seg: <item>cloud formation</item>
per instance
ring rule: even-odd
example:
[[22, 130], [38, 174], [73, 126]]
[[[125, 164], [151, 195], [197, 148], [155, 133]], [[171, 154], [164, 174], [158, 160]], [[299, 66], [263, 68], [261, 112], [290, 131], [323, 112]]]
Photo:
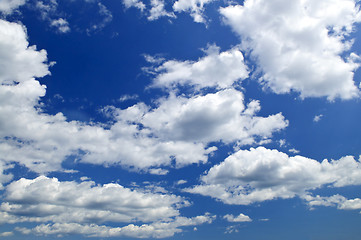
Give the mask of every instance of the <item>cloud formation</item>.
[[235, 82], [240, 82], [248, 77], [248, 69], [244, 62], [243, 55], [237, 46], [227, 51], [220, 52], [220, 48], [215, 45], [209, 45], [204, 51], [207, 55], [196, 61], [187, 61], [169, 60], [164, 62], [159, 66], [153, 69], [156, 76], [153, 82], [153, 87], [158, 87], [173, 88], [178, 86], [176, 85], [191, 85], [198, 89], [207, 87], [226, 88], [230, 88]]
[[248, 150], [241, 150], [228, 157], [221, 163], [212, 167], [206, 174], [201, 177], [201, 184], [192, 188], [186, 189], [186, 191], [212, 197], [221, 201], [227, 204], [248, 205], [253, 203], [280, 198], [286, 199], [298, 196], [302, 197], [307, 195], [311, 195], [310, 191], [326, 185], [330, 187], [341, 187], [361, 184], [361, 163], [349, 155], [338, 160], [323, 160], [321, 163], [311, 159], [300, 156], [289, 157], [287, 154], [274, 150], [270, 150], [263, 147], [259, 147]]
[[[89, 236], [110, 237], [114, 236], [147, 237], [153, 237], [160, 238], [169, 236], [182, 231], [179, 227], [197, 225], [212, 221], [214, 217], [208, 214], [191, 218], [181, 217], [178, 209], [189, 205], [188, 201], [181, 197], [169, 194], [155, 193], [148, 190], [126, 188], [118, 184], [111, 184], [97, 185], [91, 181], [86, 181], [79, 183], [72, 181], [62, 182], [55, 178], [41, 176], [34, 179], [22, 179], [12, 182], [6, 187], [4, 200], [0, 207], [0, 218], [2, 223], [12, 223], [27, 222], [44, 223], [32, 229], [17, 229], [24, 234], [32, 233], [40, 235], [63, 234], [75, 233]], [[132, 224], [121, 227], [113, 228], [103, 225], [97, 225], [105, 222], [121, 223], [138, 222], [147, 223], [140, 226]]]
[[[264, 117], [255, 116], [260, 108], [259, 101], [252, 101], [245, 107], [243, 94], [235, 89], [225, 89], [218, 92], [188, 98], [172, 94], [168, 97], [159, 100], [155, 109], [141, 102], [126, 109], [117, 109], [111, 106], [106, 108], [114, 122], [105, 128], [100, 124], [91, 125], [78, 121], [67, 121], [65, 116], [61, 112], [55, 115], [50, 115], [42, 112], [40, 98], [45, 95], [46, 86], [40, 84], [34, 77], [40, 77], [49, 74], [46, 50], [37, 51], [35, 46], [29, 47], [26, 37], [25, 28], [18, 24], [1, 21], [3, 27], [1, 33], [0, 44], [4, 49], [0, 57], [3, 61], [4, 70], [0, 74], [0, 80], [3, 85], [0, 91], [0, 97], [2, 104], [0, 109], [1, 135], [0, 150], [4, 153], [0, 158], [6, 162], [17, 162], [36, 172], [43, 173], [62, 170], [62, 162], [71, 156], [77, 157], [80, 162], [95, 164], [112, 165], [118, 165], [138, 171], [144, 171], [156, 174], [165, 174], [166, 172], [158, 167], [167, 166], [183, 167], [190, 164], [207, 162], [209, 153], [215, 151], [216, 147], [207, 147], [208, 143], [219, 141], [226, 143], [236, 142], [240, 145], [256, 143], [257, 141], [270, 138], [274, 132], [285, 128], [288, 124], [281, 113]], [[207, 84], [204, 77], [203, 85], [213, 85], [213, 80]], [[207, 75], [207, 70], [198, 76]], [[216, 54], [213, 58], [218, 58]]]
[[242, 49], [252, 56], [256, 62], [261, 73], [260, 82], [276, 93], [288, 93], [292, 91], [299, 92], [301, 97], [327, 97], [330, 101], [336, 98], [347, 99], [358, 97], [360, 92], [353, 80], [354, 72], [359, 66], [359, 57], [354, 53], [349, 53], [352, 42], [348, 36], [353, 30], [356, 23], [360, 22], [360, 12], [355, 0], [321, 0], [316, 2], [311, 0], [304, 1], [300, 0], [291, 1], [285, 0], [246, 0], [243, 5], [228, 6], [219, 10], [224, 17], [225, 23], [231, 26], [232, 30], [240, 36]]

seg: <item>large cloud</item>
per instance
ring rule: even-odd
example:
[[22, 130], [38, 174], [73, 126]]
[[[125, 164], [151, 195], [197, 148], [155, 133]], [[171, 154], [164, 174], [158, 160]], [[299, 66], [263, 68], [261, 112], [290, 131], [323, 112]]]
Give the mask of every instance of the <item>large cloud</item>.
[[293, 1], [283, 0], [246, 0], [243, 5], [238, 5], [221, 8], [220, 12], [224, 17], [227, 24], [241, 37], [243, 49], [252, 55], [262, 73], [261, 82], [277, 93], [286, 93], [292, 91], [300, 92], [301, 97], [316, 97], [325, 96], [330, 100], [337, 98], [348, 99], [359, 96], [359, 91], [353, 80], [353, 71], [359, 66], [355, 62], [360, 58], [354, 53], [347, 53], [353, 42], [345, 40], [353, 30], [354, 24], [360, 21], [360, 15], [359, 8], [354, 0], [322, 0], [318, 1], [306, 0], [297, 0]]
[[275, 150], [270, 150], [263, 147], [249, 150], [241, 150], [228, 157], [224, 161], [210, 169], [207, 174], [201, 177], [202, 184], [186, 190], [186, 191], [213, 197], [227, 204], [235, 204], [246, 205], [258, 202], [280, 198], [292, 198], [296, 196], [304, 197], [311, 194], [308, 192], [326, 185], [330, 187], [340, 187], [361, 184], [361, 163], [350, 156], [344, 157], [338, 160], [329, 161], [325, 160], [320, 163], [314, 160], [300, 156], [290, 157], [286, 154]]
[[[22, 222], [53, 223], [37, 226], [32, 232], [36, 234], [45, 234], [76, 233], [85, 235], [108, 236], [161, 237], [170, 236], [182, 230], [177, 227], [192, 225], [196, 225], [212, 221], [212, 216], [208, 215], [189, 218], [181, 217], [178, 209], [190, 204], [181, 197], [169, 194], [158, 193], [137, 189], [130, 189], [117, 184], [96, 185], [91, 180], [79, 183], [72, 181], [62, 182], [55, 178], [41, 176], [35, 179], [21, 179], [10, 184], [6, 188], [4, 200], [0, 208], [0, 222], [12, 224]], [[148, 223], [141, 226], [130, 225], [118, 228], [94, 225], [105, 222], [122, 223], [137, 222]], [[22, 228], [23, 233], [27, 232]]]

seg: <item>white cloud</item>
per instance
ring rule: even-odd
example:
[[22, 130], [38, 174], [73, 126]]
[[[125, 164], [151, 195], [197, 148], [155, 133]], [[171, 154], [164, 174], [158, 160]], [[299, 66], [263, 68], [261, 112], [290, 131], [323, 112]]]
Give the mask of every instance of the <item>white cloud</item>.
[[237, 216], [233, 216], [232, 214], [228, 214], [223, 217], [225, 219], [229, 222], [250, 222], [253, 220], [250, 217], [241, 213]]
[[[107, 237], [124, 236], [141, 238], [150, 237], [160, 238], [172, 236], [176, 233], [183, 230], [179, 227], [193, 226], [205, 223], [211, 223], [215, 217], [209, 214], [188, 218], [180, 216], [178, 209], [189, 205], [187, 201], [181, 197], [169, 194], [156, 193], [148, 190], [126, 188], [118, 184], [111, 184], [97, 185], [91, 181], [84, 181], [80, 183], [72, 181], [62, 182], [55, 178], [41, 176], [35, 179], [23, 179], [10, 183], [6, 188], [3, 202], [0, 208], [0, 218], [2, 223], [12, 224], [22, 222], [47, 223], [39, 225], [32, 229], [18, 228], [16, 229], [24, 234], [48, 235], [57, 234], [78, 234], [95, 237]], [[106, 222], [120, 223], [139, 222], [145, 223], [139, 226], [132, 224], [114, 228], [97, 224]]]
[[125, 7], [127, 8], [134, 7], [139, 9], [143, 12], [146, 8], [146, 5], [142, 2], [138, 0], [124, 0], [122, 1]]
[[0, 232], [0, 237], [6, 237], [14, 235], [13, 234], [13, 232], [2, 232], [1, 234]]
[[180, 227], [184, 227], [198, 225], [206, 223], [211, 223], [216, 217], [206, 214], [190, 218], [177, 217], [172, 221], [157, 222], [150, 224], [144, 224], [140, 226], [132, 224], [122, 227], [110, 227], [102, 225], [101, 226], [94, 224], [87, 225], [75, 223], [64, 223], [46, 224], [42, 224], [32, 229], [22, 228], [16, 228], [16, 230], [24, 234], [48, 235], [79, 234], [89, 237], [121, 237], [144, 238], [161, 238], [172, 237], [176, 233], [183, 232]]
[[3, 12], [5, 14], [10, 14], [19, 7], [25, 4], [26, 2], [26, 0], [1, 0], [0, 3], [0, 12]]
[[201, 23], [205, 23], [206, 21], [203, 14], [204, 9], [204, 5], [211, 3], [211, 2], [215, 0], [178, 0], [174, 3], [173, 8], [175, 12], [190, 12], [190, 14], [193, 18], [195, 22]]
[[338, 160], [329, 161], [325, 160], [320, 163], [314, 160], [300, 156], [290, 157], [284, 153], [274, 150], [270, 150], [263, 147], [247, 150], [241, 150], [228, 157], [224, 161], [210, 169], [207, 174], [201, 177], [202, 184], [185, 190], [192, 193], [196, 193], [215, 198], [227, 204], [233, 204], [246, 205], [258, 202], [280, 198], [284, 199], [307, 195], [309, 191], [319, 188], [326, 185], [330, 187], [340, 187], [361, 184], [361, 163], [350, 156], [344, 157]]
[[[0, 50], [1, 48], [0, 57], [0, 84], [10, 84], [14, 82], [20, 82], [20, 84], [25, 84], [23, 80], [28, 80], [34, 77], [42, 77], [49, 74], [48, 66], [45, 62], [47, 61], [47, 54], [45, 50], [37, 51], [35, 46], [29, 46], [27, 39], [25, 28], [21, 25], [16, 23], [11, 23], [0, 19]], [[8, 101], [5, 99], [0, 100], [5, 105]], [[5, 89], [5, 86], [1, 87]]]
[[152, 21], [164, 16], [168, 17], [175, 18], [175, 17], [174, 13], [170, 12], [167, 12], [165, 9], [164, 0], [151, 0], [151, 6], [152, 6], [149, 12], [148, 20]]
[[318, 122], [322, 119], [323, 115], [321, 113], [320, 115], [316, 115], [313, 119], [314, 122]]
[[290, 152], [296, 154], [300, 153], [300, 151], [294, 148], [292, 148], [288, 150]]
[[13, 182], [8, 185], [5, 190], [5, 196], [0, 208], [1, 210], [1, 221], [9, 223], [24, 222], [45, 222], [49, 221], [53, 222], [62, 223], [73, 222], [82, 223], [125, 222], [139, 221], [144, 222], [151, 222], [170, 219], [179, 215], [178, 208], [190, 205], [187, 201], [180, 197], [168, 194], [154, 193], [148, 190], [126, 188], [118, 184], [113, 184], [96, 185], [91, 181], [84, 181], [80, 183], [72, 181], [62, 182], [55, 178], [49, 178], [41, 176], [34, 179], [22, 179]]
[[[306, 0], [297, 0], [293, 1], [283, 0], [246, 0], [244, 4], [219, 9], [225, 20], [241, 38], [242, 42], [241, 46], [245, 51], [249, 52], [256, 61], [262, 74], [260, 81], [276, 93], [287, 93], [291, 91], [299, 92], [301, 97], [319, 97], [324, 96], [331, 100], [336, 98], [347, 99], [359, 96], [359, 91], [353, 80], [354, 71], [358, 68], [359, 57], [353, 53], [347, 53], [352, 44], [352, 40], [345, 40], [354, 28], [354, 24], [360, 21], [360, 12], [355, 0], [322, 0], [318, 1]], [[344, 59], [340, 56], [350, 55]]]
[[[205, 143], [218, 141], [222, 141], [226, 143], [237, 141], [241, 143], [254, 143], [256, 137], [269, 138], [274, 132], [286, 127], [288, 123], [281, 114], [272, 115], [267, 117], [257, 117], [252, 106], [247, 108], [244, 104], [244, 98], [242, 93], [233, 89], [226, 89], [213, 94], [213, 92], [204, 96], [196, 96], [191, 98], [177, 97], [173, 95], [166, 99], [162, 100], [157, 108], [143, 115], [141, 122], [144, 126], [150, 127], [156, 135], [166, 139], [191, 142], [201, 142]], [[255, 105], [259, 106], [259, 102], [253, 101], [251, 105]]]
[[354, 210], [361, 209], [361, 199], [359, 198], [352, 199], [348, 199], [338, 194], [328, 197], [322, 197], [318, 195], [316, 196], [308, 195], [304, 196], [304, 198], [308, 203], [308, 205], [312, 208], [316, 207], [314, 206], [318, 206], [337, 207], [338, 209], [347, 210]]
[[154, 70], [157, 75], [153, 82], [153, 86], [170, 88], [175, 87], [178, 85], [184, 85], [188, 84], [200, 88], [211, 87], [224, 88], [231, 87], [236, 82], [248, 78], [248, 71], [244, 61], [243, 55], [237, 46], [229, 50], [220, 53], [220, 48], [214, 45], [209, 45], [205, 51], [207, 55], [201, 58], [197, 61], [186, 61], [170, 60], [165, 62]]
[[60, 33], [66, 33], [70, 31], [69, 23], [64, 19], [62, 18], [60, 18], [56, 20], [55, 19], [51, 21], [51, 24], [49, 25], [56, 27]]

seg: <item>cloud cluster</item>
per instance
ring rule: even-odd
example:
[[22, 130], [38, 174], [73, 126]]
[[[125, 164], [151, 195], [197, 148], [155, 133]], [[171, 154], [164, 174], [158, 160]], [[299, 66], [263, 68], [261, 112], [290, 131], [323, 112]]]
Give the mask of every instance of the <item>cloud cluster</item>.
[[139, 226], [132, 224], [122, 227], [111, 227], [102, 225], [90, 224], [66, 223], [44, 224], [39, 225], [32, 229], [17, 227], [16, 230], [24, 234], [33, 234], [42, 236], [55, 235], [62, 236], [65, 234], [80, 234], [89, 237], [120, 237], [143, 238], [162, 238], [171, 237], [176, 233], [182, 232], [181, 227], [200, 225], [206, 223], [212, 223], [216, 216], [212, 216], [207, 214], [190, 218], [176, 217], [173, 221], [157, 222], [150, 224], [144, 224]]
[[247, 205], [258, 202], [280, 198], [286, 199], [298, 196], [303, 197], [307, 195], [311, 195], [310, 191], [326, 185], [330, 187], [340, 187], [361, 184], [361, 163], [350, 156], [344, 157], [338, 160], [329, 161], [325, 160], [320, 163], [314, 160], [300, 156], [290, 157], [286, 154], [275, 150], [270, 150], [263, 147], [259, 147], [248, 150], [241, 150], [228, 157], [221, 163], [211, 168], [206, 174], [201, 177], [202, 184], [186, 190], [186, 191], [212, 197], [217, 199], [227, 204], [232, 204]]
[[[288, 123], [280, 113], [266, 117], [259, 117], [255, 114], [261, 109], [258, 101], [252, 101], [245, 107], [243, 94], [235, 89], [224, 89], [217, 92], [204, 95], [198, 95], [188, 98], [171, 94], [167, 97], [158, 100], [157, 106], [153, 108], [142, 103], [137, 104], [126, 109], [117, 109], [111, 106], [104, 109], [113, 117], [114, 123], [105, 128], [100, 124], [89, 124], [77, 121], [67, 121], [65, 116], [61, 113], [52, 116], [41, 111], [40, 98], [45, 95], [45, 86], [41, 85], [34, 77], [41, 77], [49, 73], [46, 52], [45, 50], [37, 51], [35, 46], [29, 47], [26, 37], [25, 29], [18, 24], [1, 21], [0, 45], [3, 50], [0, 55], [3, 70], [0, 74], [1, 85], [0, 96], [2, 103], [0, 110], [1, 135], [0, 149], [2, 153], [1, 159], [6, 162], [17, 162], [34, 171], [42, 173], [53, 171], [62, 170], [61, 163], [71, 156], [76, 156], [80, 162], [109, 165], [119, 165], [139, 171], [146, 171], [156, 174], [165, 174], [160, 166], [172, 166], [181, 167], [189, 164], [207, 162], [208, 154], [214, 151], [215, 147], [206, 147], [211, 142], [221, 141], [226, 143], [251, 144], [271, 137], [273, 132], [280, 130], [286, 127]], [[207, 75], [207, 71], [203, 71], [199, 76], [205, 86], [214, 85], [213, 78], [208, 84], [202, 74]], [[221, 59], [226, 55], [233, 55], [227, 52], [212, 55], [211, 59]], [[192, 64], [199, 65], [209, 61], [204, 58]], [[241, 59], [228, 58], [224, 57], [231, 61], [236, 61]], [[232, 50], [237, 55], [237, 50]], [[173, 79], [178, 80], [182, 83], [182, 79]], [[231, 79], [236, 80], [237, 76]]]
[[171, 7], [173, 11], [166, 11], [166, 5], [164, 0], [151, 0], [149, 6], [142, 1], [138, 0], [122, 0], [124, 7], [128, 9], [132, 7], [139, 9], [142, 13], [146, 12], [148, 20], [152, 21], [160, 18], [161, 17], [165, 17], [176, 18], [176, 13], [186, 12], [190, 14], [194, 21], [198, 23], [205, 23], [207, 22], [204, 15], [204, 6], [214, 1], [215, 0], [179, 0], [175, 1]]
[[348, 36], [353, 30], [355, 23], [360, 22], [360, 12], [355, 0], [321, 0], [316, 2], [311, 0], [297, 0], [293, 1], [283, 0], [246, 0], [243, 5], [237, 5], [221, 8], [220, 12], [224, 17], [226, 23], [240, 36], [242, 42], [241, 47], [254, 58], [262, 75], [260, 80], [263, 84], [277, 93], [287, 93], [291, 91], [299, 92], [301, 97], [327, 97], [330, 101], [336, 98], [347, 99], [359, 96], [359, 91], [353, 80], [354, 71], [358, 68], [359, 57], [354, 53], [347, 53], [352, 45], [352, 40], [348, 40]]
[[[215, 217], [208, 214], [191, 218], [181, 217], [178, 209], [189, 205], [189, 202], [181, 197], [169, 194], [156, 193], [139, 189], [130, 189], [114, 183], [110, 184], [98, 185], [91, 181], [86, 181], [79, 183], [72, 181], [62, 182], [55, 178], [41, 176], [35, 179], [20, 179], [9, 184], [5, 189], [4, 200], [0, 207], [0, 223], [39, 222], [49, 222], [49, 224], [42, 224], [31, 230], [19, 229], [23, 233], [31, 233], [43, 235], [75, 233], [93, 236], [109, 237], [113, 236], [150, 237], [166, 237], [182, 231], [179, 227], [197, 225], [211, 221]], [[132, 224], [123, 227], [113, 228], [102, 225], [98, 225], [106, 222], [120, 223], [138, 222], [147, 223], [140, 226]]]

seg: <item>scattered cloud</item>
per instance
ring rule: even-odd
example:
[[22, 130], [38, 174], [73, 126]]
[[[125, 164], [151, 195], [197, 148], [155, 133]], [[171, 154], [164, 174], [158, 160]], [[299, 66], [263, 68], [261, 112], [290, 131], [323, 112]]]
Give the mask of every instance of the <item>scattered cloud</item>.
[[336, 98], [347, 99], [358, 97], [360, 93], [353, 80], [354, 71], [359, 67], [359, 57], [354, 53], [348, 53], [353, 42], [347, 38], [353, 30], [355, 24], [361, 21], [359, 8], [354, 0], [324, 0], [315, 2], [309, 0], [305, 1], [301, 0], [292, 1], [284, 0], [277, 1], [259, 0], [246, 0], [243, 5], [235, 5], [221, 8], [220, 13], [224, 16], [224, 20], [240, 37], [242, 41], [241, 47], [254, 58], [262, 75], [259, 81], [276, 93], [287, 93], [295, 91], [300, 93], [301, 98], [310, 97], [327, 97], [330, 101]]
[[259, 147], [248, 150], [240, 150], [227, 158], [219, 164], [212, 167], [206, 174], [201, 177], [201, 184], [192, 188], [186, 189], [187, 192], [200, 194], [206, 196], [210, 196], [228, 204], [248, 205], [253, 203], [280, 198], [284, 199], [309, 195], [309, 191], [319, 188], [326, 185], [329, 187], [340, 187], [361, 184], [361, 163], [349, 155], [338, 160], [334, 160], [330, 161], [324, 160], [321, 163], [311, 159], [300, 156], [290, 157], [286, 154], [275, 150], [270, 150], [263, 147]]
[[173, 8], [175, 12], [190, 12], [190, 14], [193, 18], [195, 22], [200, 23], [206, 23], [206, 20], [203, 13], [204, 9], [204, 5], [205, 5], [210, 3], [215, 0], [178, 0], [174, 3]]
[[292, 148], [288, 150], [290, 152], [294, 154], [296, 154], [300, 153], [300, 151], [294, 148]]
[[323, 115], [321, 113], [320, 115], [316, 115], [313, 119], [313, 122], [318, 122], [322, 119]]
[[60, 18], [56, 20], [52, 20], [50, 25], [56, 27], [60, 33], [66, 33], [70, 31], [69, 23], [64, 19], [62, 18]]
[[161, 17], [166, 17], [175, 18], [176, 16], [171, 12], [167, 12], [165, 9], [165, 7], [164, 0], [151, 0], [151, 10], [150, 8], [149, 13], [148, 20], [152, 21], [155, 20], [156, 20]]
[[225, 219], [229, 222], [250, 222], [253, 220], [250, 217], [241, 213], [237, 216], [233, 216], [232, 214], [228, 214], [223, 217]]

